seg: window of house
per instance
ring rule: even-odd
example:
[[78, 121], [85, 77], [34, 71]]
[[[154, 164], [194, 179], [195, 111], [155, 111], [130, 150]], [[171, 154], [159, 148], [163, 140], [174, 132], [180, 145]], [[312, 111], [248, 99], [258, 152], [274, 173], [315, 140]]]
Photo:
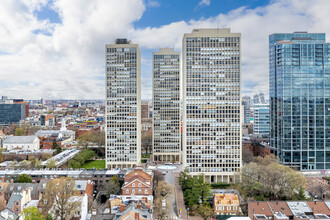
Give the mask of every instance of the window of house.
[[136, 193], [135, 192], [134, 188], [132, 191], [132, 194]]
[[133, 183], [132, 186], [135, 187], [135, 183]]
[[127, 188], [126, 193], [129, 193], [129, 190]]
[[141, 183], [139, 183], [138, 186], [141, 187]]

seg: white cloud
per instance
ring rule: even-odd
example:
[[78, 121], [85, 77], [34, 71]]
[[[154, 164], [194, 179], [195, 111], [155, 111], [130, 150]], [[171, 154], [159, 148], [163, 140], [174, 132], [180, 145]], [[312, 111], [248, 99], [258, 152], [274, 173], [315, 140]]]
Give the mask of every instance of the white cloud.
[[159, 7], [162, 5], [156, 0], [148, 0], [147, 2], [147, 6], [150, 7]]
[[211, 0], [201, 0], [198, 5], [201, 6], [210, 6], [211, 2]]
[[[230, 27], [232, 32], [242, 32], [242, 90], [250, 95], [256, 92], [262, 91], [268, 94], [268, 35], [277, 32], [291, 32], [299, 30], [305, 30], [311, 32], [325, 32], [330, 33], [330, 24], [327, 19], [330, 8], [330, 1], [326, 0], [282, 0], [272, 1], [268, 6], [251, 9], [243, 7], [227, 13], [204, 19], [174, 22], [160, 27], [134, 28], [134, 23], [140, 19], [146, 9], [143, 0], [93, 0], [55, 0], [53, 6], [54, 10], [59, 13], [62, 24], [52, 23], [48, 20], [38, 20], [35, 11], [48, 4], [48, 0], [17, 0], [15, 1], [4, 1], [0, 9], [0, 81], [1, 95], [20, 98], [104, 98], [104, 44], [113, 42], [116, 37], [126, 37], [141, 45], [142, 49], [157, 50], [161, 47], [173, 47], [177, 50], [181, 49], [183, 34], [191, 32], [193, 28], [203, 28]], [[147, 56], [143, 65], [144, 69], [142, 73], [143, 85], [142, 98], [151, 98], [151, 61]], [[49, 36], [34, 32], [37, 30], [49, 32]]]

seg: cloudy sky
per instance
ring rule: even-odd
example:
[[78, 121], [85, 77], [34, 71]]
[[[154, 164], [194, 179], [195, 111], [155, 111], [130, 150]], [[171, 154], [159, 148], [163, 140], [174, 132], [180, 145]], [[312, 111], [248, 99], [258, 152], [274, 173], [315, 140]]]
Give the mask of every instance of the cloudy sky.
[[330, 0], [174, 0], [2, 0], [0, 7], [0, 96], [4, 95], [13, 98], [36, 99], [91, 99], [96, 98], [101, 99], [105, 98], [104, 44], [113, 43], [115, 38], [127, 38], [140, 45], [142, 53], [142, 99], [151, 99], [151, 53], [161, 47], [174, 47], [177, 52], [181, 50], [182, 38], [184, 33], [189, 33], [195, 28], [213, 28], [230, 27], [232, 32], [242, 32], [242, 94], [252, 95], [256, 92], [268, 93], [268, 35], [273, 33], [301, 31], [330, 33], [329, 13], [330, 9]]

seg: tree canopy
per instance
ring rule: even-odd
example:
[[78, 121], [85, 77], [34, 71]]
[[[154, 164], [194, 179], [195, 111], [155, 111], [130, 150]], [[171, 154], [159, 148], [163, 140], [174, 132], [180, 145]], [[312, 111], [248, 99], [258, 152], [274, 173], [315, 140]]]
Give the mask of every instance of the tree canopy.
[[17, 178], [17, 182], [20, 183], [32, 183], [32, 177], [26, 174], [22, 174], [18, 176], [20, 177]]
[[44, 218], [44, 217], [41, 212], [37, 207], [31, 206], [32, 207], [28, 207], [22, 210], [24, 211], [21, 212], [21, 216], [24, 217], [24, 220], [43, 220]]
[[185, 204], [190, 207], [194, 206], [192, 205], [197, 205], [203, 202], [207, 202], [207, 200], [210, 196], [210, 190], [211, 188], [209, 183], [204, 181], [204, 174], [201, 174], [197, 176], [190, 176], [186, 168], [181, 174], [179, 178], [179, 182], [182, 188], [184, 197]]
[[246, 165], [242, 168], [241, 177], [241, 185], [244, 191], [248, 197], [263, 196], [268, 197], [272, 199], [290, 199], [298, 195], [299, 191], [304, 188], [305, 178], [301, 174], [296, 172], [289, 167], [281, 165], [275, 157], [270, 155], [263, 158], [258, 158], [256, 162], [252, 162]]

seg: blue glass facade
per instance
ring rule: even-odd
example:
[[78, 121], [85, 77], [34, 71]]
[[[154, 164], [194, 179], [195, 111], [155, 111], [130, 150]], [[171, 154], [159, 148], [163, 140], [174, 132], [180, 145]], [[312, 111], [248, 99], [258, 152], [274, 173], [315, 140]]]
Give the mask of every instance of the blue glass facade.
[[20, 120], [24, 120], [25, 118], [25, 111], [26, 105], [24, 104], [0, 104], [0, 125], [18, 124]]
[[310, 34], [305, 32], [296, 32], [288, 34], [274, 34], [269, 36], [270, 90], [271, 137], [270, 143], [283, 164], [302, 170], [315, 170], [330, 169], [330, 43], [325, 43], [325, 33]]

